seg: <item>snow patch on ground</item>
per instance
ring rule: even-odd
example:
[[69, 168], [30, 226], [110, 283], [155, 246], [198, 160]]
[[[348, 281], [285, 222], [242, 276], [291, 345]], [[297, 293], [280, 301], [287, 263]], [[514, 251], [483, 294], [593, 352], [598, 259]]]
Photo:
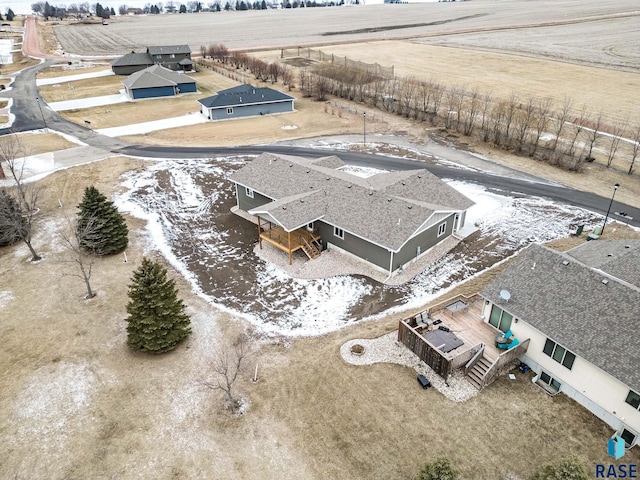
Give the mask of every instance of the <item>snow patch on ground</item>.
[[66, 455], [66, 443], [73, 433], [68, 430], [74, 426], [78, 428], [83, 423], [79, 418], [86, 414], [91, 402], [90, 394], [94, 389], [96, 377], [88, 365], [60, 362], [44, 366], [34, 372], [13, 401], [14, 414], [9, 421], [9, 428], [14, 433], [5, 438], [8, 445], [20, 445], [33, 438], [39, 438], [37, 448], [42, 459], [46, 456], [62, 457]]
[[10, 301], [14, 299], [14, 297], [11, 291], [0, 291], [0, 309], [5, 307]]
[[[311, 280], [293, 278], [280, 268], [257, 257], [253, 251], [257, 238], [254, 227], [229, 217], [235, 189], [225, 177], [244, 163], [246, 159], [221, 157], [214, 159], [160, 160], [152, 163], [143, 171], [127, 177], [123, 184], [125, 191], [114, 200], [120, 210], [147, 220], [147, 229], [151, 243], [192, 285], [194, 292], [227, 310], [245, 316], [267, 334], [314, 335], [329, 332], [356, 321], [406, 309], [419, 307], [464, 280], [478, 274], [489, 265], [501, 262], [532, 242], [543, 242], [567, 236], [581, 223], [590, 228], [602, 222], [600, 216], [580, 209], [533, 197], [515, 198], [492, 193], [480, 186], [456, 182], [448, 183], [477, 203], [468, 211], [467, 224], [479, 227], [481, 248], [471, 243], [463, 250], [455, 250], [445, 255], [407, 283], [400, 286], [382, 285], [363, 276], [341, 275]], [[346, 168], [349, 173], [367, 176], [378, 172], [365, 168]]]

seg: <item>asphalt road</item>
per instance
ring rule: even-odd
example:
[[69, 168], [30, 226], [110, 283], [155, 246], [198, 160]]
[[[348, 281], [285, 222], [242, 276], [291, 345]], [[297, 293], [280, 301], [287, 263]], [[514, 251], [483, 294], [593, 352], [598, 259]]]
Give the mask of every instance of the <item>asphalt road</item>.
[[[536, 182], [465, 169], [425, 163], [407, 159], [371, 154], [340, 151], [337, 155], [347, 164], [390, 170], [399, 170], [424, 168], [439, 177], [482, 185], [493, 191], [514, 196], [538, 196], [603, 214], [606, 214], [611, 199], [594, 194], [558, 185], [553, 185], [541, 180]], [[182, 147], [127, 146], [116, 152], [135, 156], [169, 158], [191, 158], [196, 157], [208, 158], [216, 156], [257, 155], [266, 152], [315, 158], [330, 155], [331, 151], [310, 148], [274, 145], [258, 145], [242, 147], [212, 147], [208, 148]], [[611, 217], [640, 228], [640, 209], [614, 201], [611, 207]], [[626, 212], [628, 217], [617, 216], [615, 212]]]
[[[0, 130], [0, 135], [21, 131], [28, 131], [45, 127], [71, 135], [92, 146], [118, 154], [146, 157], [171, 158], [208, 158], [216, 156], [247, 155], [256, 155], [264, 152], [311, 157], [325, 156], [332, 153], [326, 150], [280, 145], [262, 145], [226, 148], [216, 147], [167, 147], [131, 145], [112, 138], [97, 134], [88, 128], [69, 122], [36, 100], [38, 93], [35, 81], [36, 72], [56, 61], [48, 61], [25, 70], [18, 75], [11, 89], [1, 93], [0, 97], [10, 97], [14, 99], [14, 106], [12, 110], [16, 117], [12, 128]], [[544, 182], [529, 181], [477, 171], [440, 165], [431, 165], [406, 159], [371, 154], [339, 151], [339, 157], [348, 164], [391, 170], [425, 168], [439, 177], [479, 184], [497, 192], [513, 195], [539, 196], [606, 215], [610, 200], [594, 194]], [[612, 217], [636, 227], [640, 227], [640, 209], [614, 201], [611, 207]], [[626, 217], [616, 216], [615, 212], [626, 212]]]

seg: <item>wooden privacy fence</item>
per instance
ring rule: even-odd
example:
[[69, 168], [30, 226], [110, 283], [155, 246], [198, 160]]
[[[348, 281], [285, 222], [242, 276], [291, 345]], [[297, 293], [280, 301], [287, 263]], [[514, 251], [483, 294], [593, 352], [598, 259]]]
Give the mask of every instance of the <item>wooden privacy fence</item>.
[[439, 375], [446, 380], [453, 371], [465, 365], [476, 353], [481, 348], [481, 344], [476, 345], [454, 356], [449, 355], [442, 352], [418, 333], [414, 327], [416, 327], [415, 318], [411, 317], [400, 321], [398, 332], [398, 341], [408, 348]]
[[313, 49], [308, 47], [298, 47], [294, 48], [281, 49], [281, 58], [301, 57], [334, 64], [346, 67], [368, 72], [376, 76], [389, 79], [394, 78], [394, 66], [386, 67], [376, 63], [368, 63], [351, 59], [345, 56], [341, 56], [332, 54], [328, 54], [320, 50]]

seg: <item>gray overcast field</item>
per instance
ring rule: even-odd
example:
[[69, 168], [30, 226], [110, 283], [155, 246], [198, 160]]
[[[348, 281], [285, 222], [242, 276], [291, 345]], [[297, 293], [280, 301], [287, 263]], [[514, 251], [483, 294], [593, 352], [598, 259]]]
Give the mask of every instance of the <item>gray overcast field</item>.
[[[116, 17], [107, 25], [72, 25], [56, 27], [56, 33], [64, 51], [84, 55], [116, 55], [151, 45], [187, 44], [197, 53], [202, 45], [221, 42], [233, 49], [254, 49], [313, 44], [322, 45], [383, 39], [429, 37], [436, 43], [505, 50], [526, 54], [551, 55], [565, 60], [574, 59], [611, 67], [637, 70], [640, 39], [640, 13], [637, 0], [620, 0], [612, 3], [595, 0], [546, 0], [533, 2], [522, 0], [474, 0], [466, 2], [411, 4], [394, 4], [363, 6], [207, 13], [179, 15], [156, 15], [132, 17]], [[544, 26], [558, 22], [572, 24], [551, 28]], [[617, 18], [602, 21], [611, 15]]]

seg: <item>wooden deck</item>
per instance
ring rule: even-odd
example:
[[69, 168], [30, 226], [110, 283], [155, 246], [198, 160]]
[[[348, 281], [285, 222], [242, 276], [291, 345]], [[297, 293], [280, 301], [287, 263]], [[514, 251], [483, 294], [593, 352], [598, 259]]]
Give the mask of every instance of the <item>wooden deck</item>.
[[[478, 299], [470, 303], [466, 307], [456, 311], [451, 311], [446, 307], [430, 313], [431, 318], [440, 320], [443, 322], [437, 326], [431, 325], [430, 329], [438, 328], [438, 326], [446, 326], [465, 343], [449, 354], [454, 357], [457, 352], [462, 352], [480, 343], [485, 344], [485, 351], [484, 356], [492, 362], [496, 360], [502, 351], [495, 346], [495, 336], [501, 332], [490, 324], [481, 320], [482, 300]], [[426, 328], [418, 329], [419, 334], [427, 330]]]
[[303, 248], [307, 245], [319, 241], [321, 237], [315, 232], [311, 232], [304, 228], [300, 228], [294, 231], [290, 232], [285, 231], [282, 227], [271, 224], [259, 223], [258, 227], [259, 231], [259, 243], [261, 249], [263, 240], [271, 244], [288, 254], [290, 263], [292, 258], [292, 253]]
[[499, 350], [495, 345], [495, 336], [501, 332], [490, 324], [481, 320], [482, 304], [482, 300], [476, 300], [463, 309], [453, 312], [445, 308], [436, 312], [431, 313], [431, 317], [442, 320], [442, 325], [446, 326], [462, 340], [464, 341], [464, 346], [458, 348], [460, 351], [479, 343], [485, 344], [485, 351], [484, 356], [494, 362], [503, 350]]

